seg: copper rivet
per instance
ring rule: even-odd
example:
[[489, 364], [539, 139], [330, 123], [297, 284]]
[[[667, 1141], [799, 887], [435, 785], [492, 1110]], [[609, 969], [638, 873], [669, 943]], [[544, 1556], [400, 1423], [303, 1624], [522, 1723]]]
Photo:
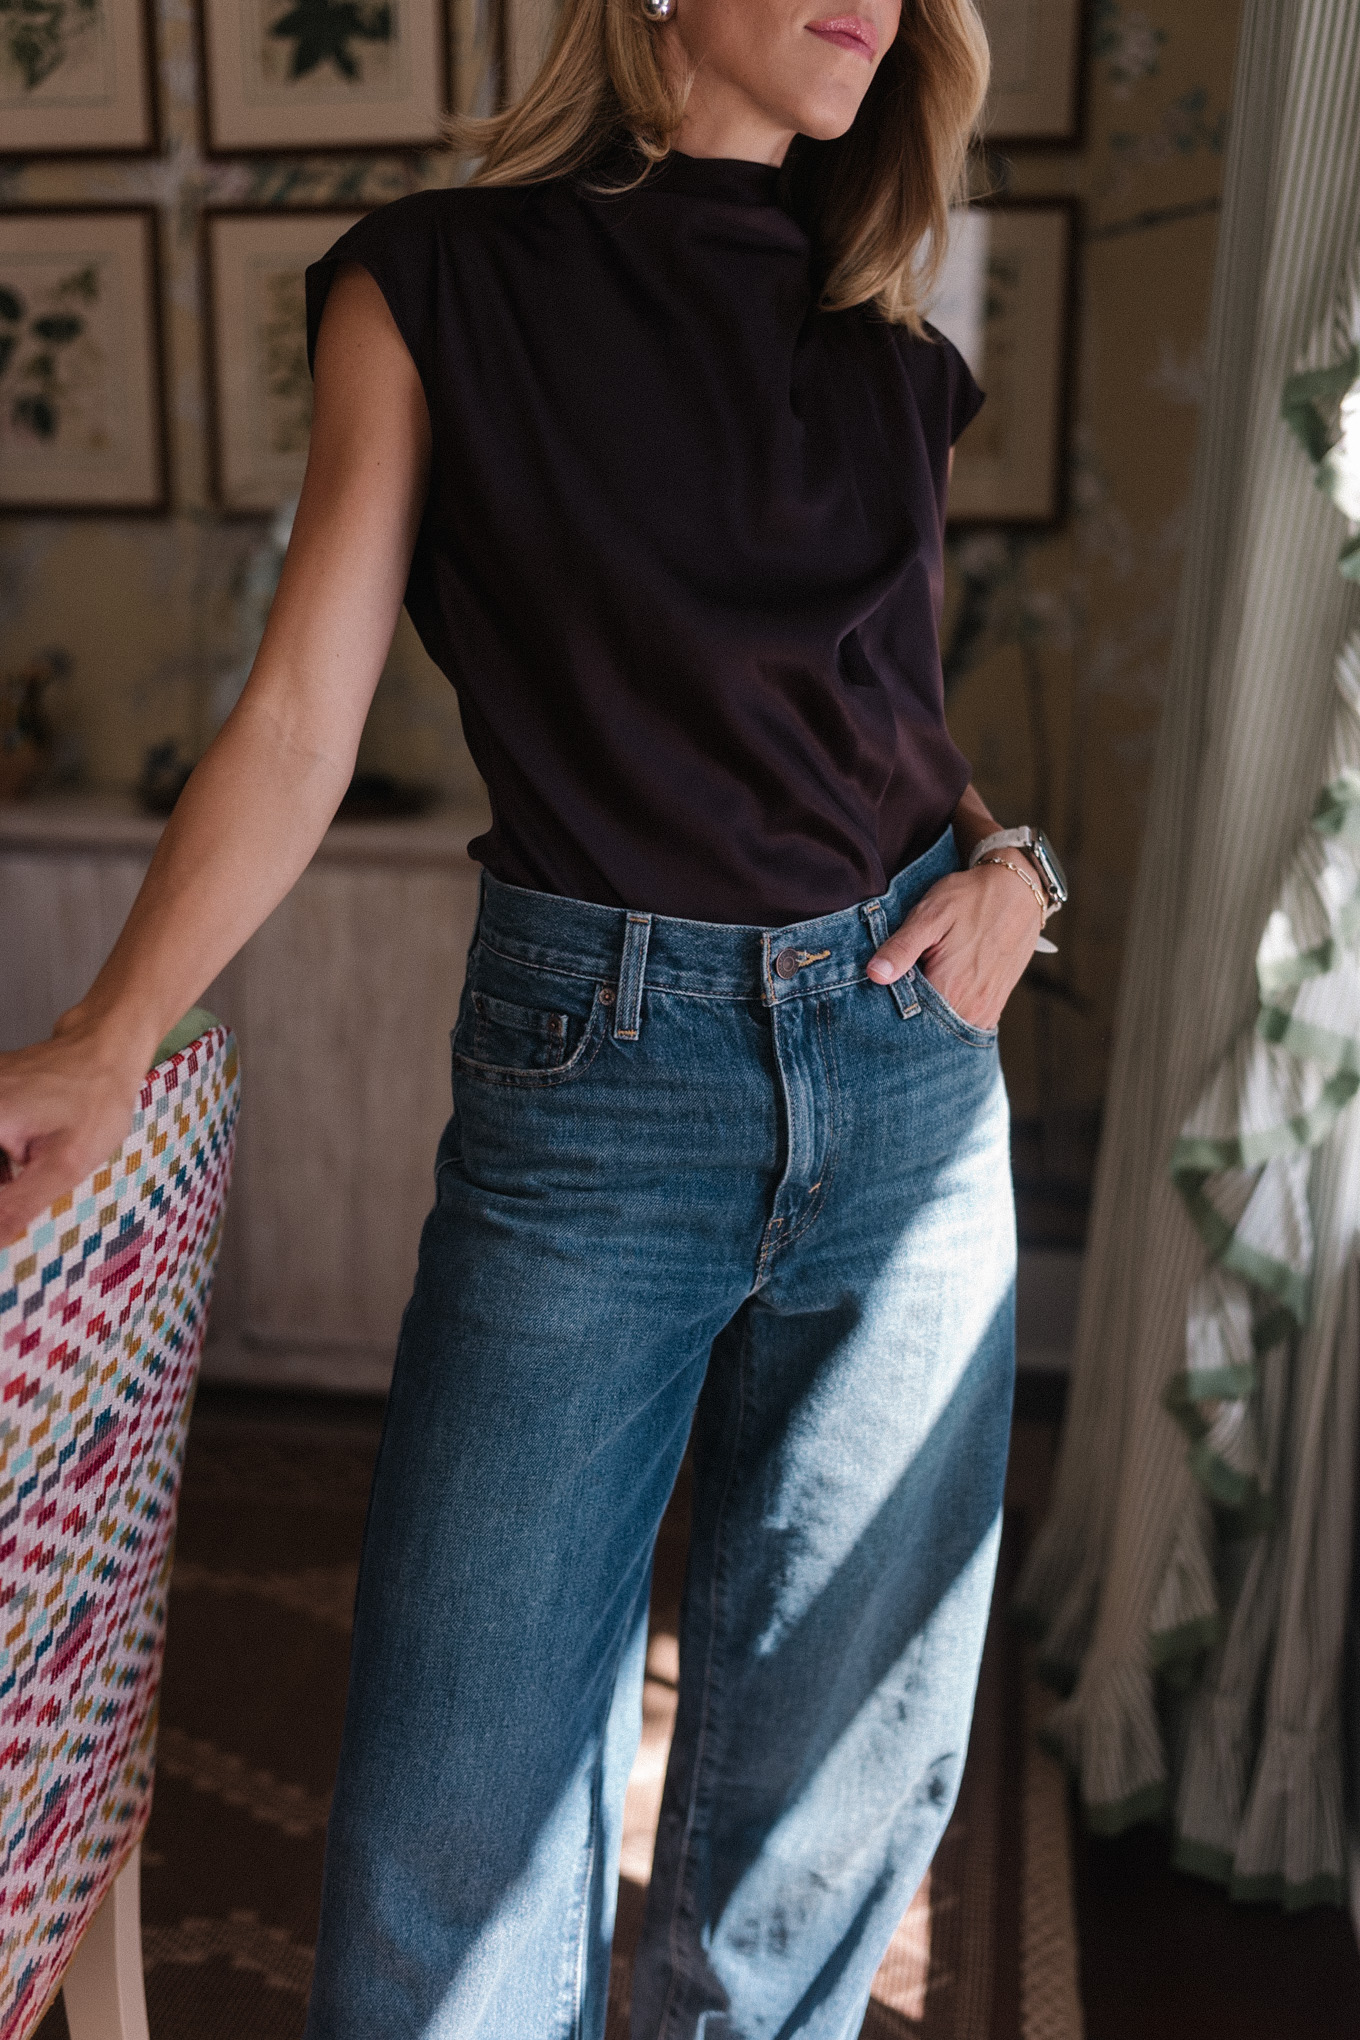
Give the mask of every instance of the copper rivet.
[[608, 987], [601, 988], [599, 996], [601, 1003], [608, 1005], [614, 1002], [615, 994], [612, 988]]

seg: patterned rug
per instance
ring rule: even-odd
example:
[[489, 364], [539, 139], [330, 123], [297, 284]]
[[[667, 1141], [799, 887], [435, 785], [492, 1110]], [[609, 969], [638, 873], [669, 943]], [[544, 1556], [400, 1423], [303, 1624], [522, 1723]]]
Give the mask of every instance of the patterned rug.
[[[329, 1789], [338, 1748], [356, 1564], [379, 1419], [370, 1408], [202, 1393], [190, 1435], [171, 1600], [155, 1803], [143, 1851], [143, 1933], [151, 2040], [298, 2040], [304, 2023]], [[994, 1610], [965, 1778], [955, 1815], [927, 1882], [905, 1919], [880, 1971], [862, 2040], [1081, 2040], [1064, 1787], [1059, 1772], [1034, 1746], [1036, 1693], [1019, 1640]], [[676, 1688], [676, 1621], [686, 1535], [685, 1494], [677, 1492], [658, 1550], [643, 1742], [628, 1799], [608, 2040], [626, 2040], [630, 1960], [640, 1926]], [[1047, 1464], [1047, 1426], [1017, 1426], [997, 1610], [1015, 1577]], [[40, 2026], [40, 2040], [68, 2040], [60, 2000]]]

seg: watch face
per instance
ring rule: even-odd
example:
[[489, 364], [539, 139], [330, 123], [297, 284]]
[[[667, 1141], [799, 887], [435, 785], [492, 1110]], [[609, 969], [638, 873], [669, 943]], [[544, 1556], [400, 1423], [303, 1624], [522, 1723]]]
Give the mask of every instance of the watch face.
[[1055, 850], [1045, 832], [1039, 831], [1032, 846], [1032, 850], [1051, 893], [1054, 907], [1062, 905], [1068, 899], [1068, 887], [1065, 872]]

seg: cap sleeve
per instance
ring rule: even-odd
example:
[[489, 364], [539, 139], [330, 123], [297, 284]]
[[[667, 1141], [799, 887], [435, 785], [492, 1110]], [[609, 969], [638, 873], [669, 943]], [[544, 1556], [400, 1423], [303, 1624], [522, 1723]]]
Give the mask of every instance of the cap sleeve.
[[308, 363], [314, 368], [315, 348], [323, 311], [334, 278], [342, 265], [355, 262], [369, 273], [379, 287], [429, 396], [433, 377], [436, 237], [438, 228], [431, 200], [438, 194], [420, 192], [378, 209], [351, 227], [320, 260], [308, 267], [305, 277]]
[[953, 341], [928, 323], [925, 329], [943, 356], [947, 388], [946, 412], [949, 419], [949, 442], [952, 446], [982, 408], [985, 396], [973, 376], [963, 355]]

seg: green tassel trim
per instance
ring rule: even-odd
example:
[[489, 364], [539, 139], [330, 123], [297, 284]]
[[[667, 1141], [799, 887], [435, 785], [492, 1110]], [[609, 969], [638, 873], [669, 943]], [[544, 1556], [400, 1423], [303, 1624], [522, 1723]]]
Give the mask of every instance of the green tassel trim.
[[1350, 1902], [1345, 1878], [1324, 1873], [1301, 1884], [1291, 1884], [1280, 1874], [1252, 1877], [1231, 1876], [1228, 1887], [1230, 1897], [1237, 1902], [1252, 1904], [1274, 1904], [1289, 1912], [1299, 1912], [1324, 1904], [1347, 1910]]
[[1349, 1901], [1345, 1880], [1325, 1873], [1300, 1884], [1291, 1884], [1280, 1874], [1245, 1878], [1234, 1874], [1232, 1854], [1183, 1836], [1177, 1836], [1172, 1849], [1172, 1866], [1225, 1888], [1231, 1899], [1239, 1903], [1280, 1905], [1286, 1912], [1296, 1912], [1325, 1904], [1347, 1909]]
[[[1297, 1019], [1286, 1008], [1268, 1003], [1260, 1008], [1255, 1030], [1266, 1042], [1282, 1047], [1297, 1058], [1334, 1073], [1330, 1081], [1336, 1083], [1347, 1077], [1355, 1079], [1360, 1071], [1360, 1045], [1354, 1039]], [[1255, 1142], [1262, 1140], [1277, 1140], [1282, 1129], [1272, 1129], [1261, 1135], [1249, 1136], [1241, 1144], [1243, 1155], [1250, 1159], [1256, 1151]], [[1310, 1126], [1320, 1106], [1308, 1113], [1296, 1115], [1284, 1124], [1290, 1130]], [[1342, 1107], [1355, 1094], [1356, 1082], [1352, 1081], [1350, 1088], [1339, 1096]], [[1316, 1138], [1299, 1140], [1297, 1144], [1309, 1146], [1316, 1144]]]
[[1224, 1512], [1221, 1528], [1225, 1537], [1231, 1541], [1239, 1541], [1251, 1538], [1275, 1528], [1278, 1521], [1278, 1505], [1271, 1494], [1254, 1485], [1254, 1491], [1241, 1503]]
[[1219, 1643], [1226, 1632], [1226, 1620], [1220, 1613], [1214, 1613], [1179, 1625], [1169, 1630], [1151, 1633], [1149, 1640], [1150, 1657], [1155, 1668], [1164, 1673], [1188, 1660], [1196, 1660]]
[[1266, 1311], [1256, 1319], [1253, 1325], [1253, 1348], [1258, 1360], [1291, 1336], [1295, 1328], [1296, 1321], [1292, 1313], [1282, 1305]]
[[[1241, 1137], [1181, 1136], [1171, 1156], [1171, 1176], [1211, 1258], [1246, 1281], [1271, 1306], [1254, 1318], [1253, 1347], [1260, 1357], [1309, 1320], [1311, 1298], [1307, 1275], [1243, 1242], [1206, 1193], [1206, 1184], [1220, 1172], [1260, 1169], [1272, 1161], [1319, 1146], [1360, 1090], [1360, 1041], [1296, 1019], [1287, 995], [1336, 966], [1344, 944], [1360, 935], [1360, 892], [1358, 888], [1339, 916], [1340, 939], [1333, 935], [1296, 957], [1257, 967], [1261, 998], [1255, 1025], [1262, 1040], [1329, 1073], [1315, 1104], [1280, 1125]], [[1242, 1536], [1273, 1524], [1274, 1506], [1255, 1478], [1231, 1468], [1202, 1444], [1211, 1426], [1197, 1404], [1250, 1398], [1259, 1386], [1253, 1369], [1227, 1369], [1196, 1375], [1177, 1373], [1164, 1391], [1164, 1406], [1191, 1439], [1190, 1466], [1198, 1483], [1220, 1508], [1231, 1513], [1230, 1534]], [[1324, 837], [1345, 838], [1360, 847], [1360, 773], [1348, 770], [1323, 787], [1316, 800], [1311, 824]], [[1341, 382], [1339, 369], [1295, 379], [1304, 409], [1323, 396], [1344, 394], [1360, 370], [1359, 347]]]
[[[1224, 1526], [1230, 1536], [1239, 1538], [1273, 1526], [1276, 1506], [1254, 1476], [1243, 1475], [1210, 1450], [1204, 1442], [1212, 1428], [1202, 1406], [1219, 1401], [1247, 1401], [1257, 1392], [1258, 1379], [1256, 1367], [1239, 1366], [1208, 1370], [1182, 1371], [1172, 1377], [1163, 1392], [1163, 1405], [1191, 1441], [1188, 1463], [1200, 1487], [1233, 1519]], [[1292, 1330], [1292, 1319], [1281, 1312], [1273, 1313], [1275, 1322]]]
[[1330, 937], [1310, 950], [1300, 952], [1291, 959], [1257, 965], [1258, 988], [1262, 994], [1294, 990], [1308, 980], [1327, 974], [1336, 966], [1340, 953], [1339, 945]]
[[[1169, 1161], [1173, 1180], [1212, 1260], [1237, 1274], [1254, 1290], [1252, 1344], [1258, 1360], [1309, 1321], [1309, 1276], [1243, 1242], [1205, 1192], [1210, 1178], [1229, 1171], [1249, 1171], [1320, 1145], [1360, 1089], [1360, 1041], [1294, 1018], [1292, 994], [1305, 983], [1331, 973], [1360, 943], [1359, 887], [1335, 915], [1333, 932], [1306, 952], [1257, 964], [1259, 1038], [1325, 1073], [1321, 1092], [1313, 1105], [1281, 1125], [1243, 1136], [1181, 1136]], [[1164, 1406], [1190, 1439], [1188, 1458], [1195, 1479], [1229, 1519], [1222, 1526], [1230, 1536], [1256, 1535], [1274, 1522], [1274, 1503], [1254, 1476], [1241, 1474], [1209, 1449], [1207, 1403], [1246, 1401], [1258, 1392], [1256, 1367], [1231, 1366], [1177, 1373], [1164, 1390]], [[1331, 495], [1338, 477], [1328, 457], [1337, 438], [1341, 402], [1360, 378], [1359, 342], [1339, 364], [1290, 377], [1283, 393], [1282, 414], [1313, 462], [1319, 485]], [[1345, 1880], [1326, 1874], [1294, 1886], [1278, 1875], [1251, 1879], [1234, 1876], [1231, 1855], [1183, 1836], [1175, 1836], [1172, 1853], [1175, 1866], [1225, 1887], [1237, 1901], [1280, 1904], [1288, 1911], [1349, 1902]], [[1227, 1619], [1217, 1612], [1149, 1636], [1150, 1661], [1166, 1684], [1195, 1684], [1198, 1660], [1222, 1641]], [[1082, 1804], [1084, 1824], [1093, 1835], [1114, 1836], [1146, 1822], [1171, 1823], [1171, 1793], [1160, 1781], [1112, 1802]], [[1360, 772], [1345, 771], [1319, 792], [1311, 819], [1318, 834], [1360, 848]], [[1075, 1682], [1074, 1667], [1041, 1653], [1035, 1670], [1044, 1682], [1068, 1693]], [[1353, 531], [1338, 560], [1342, 574], [1360, 583], [1360, 533]], [[1062, 1738], [1042, 1728], [1039, 1743], [1071, 1770]]]
[[1254, 1475], [1246, 1475], [1231, 1467], [1203, 1443], [1193, 1445], [1188, 1456], [1191, 1473], [1210, 1499], [1236, 1517], [1268, 1522], [1273, 1520], [1271, 1501]]
[[[1090, 1833], [1103, 1837], [1116, 1836], [1135, 1826], [1151, 1823], [1165, 1824], [1170, 1819], [1170, 1792], [1166, 1781], [1158, 1781], [1116, 1801], [1094, 1803], [1081, 1801], [1082, 1823]], [[1050, 1727], [1041, 1727], [1036, 1734], [1041, 1748], [1063, 1766], [1068, 1777], [1076, 1779], [1077, 1772], [1060, 1737]]]
[[1226, 1889], [1232, 1883], [1232, 1854], [1206, 1844], [1178, 1835], [1173, 1843], [1172, 1856], [1173, 1867], [1212, 1882]]
[[[1298, 438], [1314, 468], [1314, 480], [1323, 493], [1336, 504], [1339, 481], [1332, 455], [1338, 439], [1341, 403], [1360, 376], [1360, 344], [1356, 344], [1341, 361], [1325, 369], [1303, 372], [1287, 379], [1282, 400], [1282, 416]], [[1338, 558], [1338, 570], [1348, 579], [1360, 580], [1360, 535], [1352, 536]]]
[[1360, 345], [1355, 345], [1341, 361], [1326, 368], [1298, 373], [1289, 377], [1285, 384], [1282, 402], [1282, 416], [1298, 439], [1309, 459], [1315, 466], [1323, 461], [1335, 442], [1337, 413], [1341, 402], [1360, 373]]
[[1306, 1324], [1309, 1312], [1309, 1281], [1295, 1270], [1245, 1244], [1202, 1191], [1203, 1173], [1194, 1177], [1177, 1175], [1175, 1180], [1190, 1215], [1205, 1242], [1211, 1257], [1236, 1273], [1282, 1305], [1295, 1325]]
[[1353, 768], [1347, 768], [1318, 792], [1310, 820], [1315, 830], [1324, 837], [1360, 838], [1360, 774]]
[[1090, 1833], [1103, 1837], [1116, 1836], [1135, 1826], [1153, 1822], [1164, 1823], [1168, 1817], [1170, 1800], [1168, 1787], [1163, 1781], [1140, 1789], [1118, 1801], [1082, 1805], [1083, 1822]]
[[1184, 1370], [1173, 1376], [1163, 1393], [1163, 1402], [1168, 1411], [1196, 1442], [1208, 1433], [1209, 1422], [1201, 1413], [1201, 1406], [1211, 1402], [1244, 1400], [1254, 1394], [1259, 1384], [1255, 1366], [1230, 1366], [1211, 1370]]

